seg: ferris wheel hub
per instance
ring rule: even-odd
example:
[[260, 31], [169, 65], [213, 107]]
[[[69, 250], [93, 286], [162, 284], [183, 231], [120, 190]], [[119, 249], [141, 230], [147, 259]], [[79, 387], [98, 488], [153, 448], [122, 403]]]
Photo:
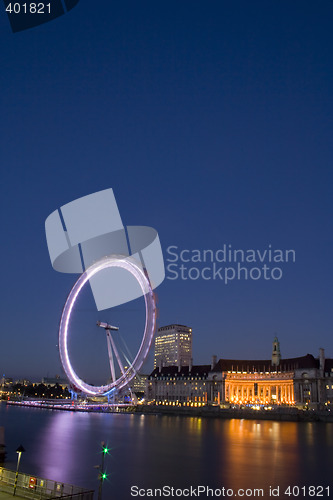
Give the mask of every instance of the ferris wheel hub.
[[105, 329], [106, 330], [111, 330], [118, 331], [119, 329], [119, 327], [117, 327], [110, 325], [110, 324], [99, 321], [97, 321], [96, 325], [100, 327]]

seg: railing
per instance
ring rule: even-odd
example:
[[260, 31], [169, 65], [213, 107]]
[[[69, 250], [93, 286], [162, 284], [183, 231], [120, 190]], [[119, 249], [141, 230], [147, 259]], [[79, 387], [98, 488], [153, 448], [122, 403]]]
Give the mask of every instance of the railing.
[[93, 500], [94, 490], [86, 490], [83, 492], [74, 494], [58, 497], [50, 497], [50, 499], [56, 499], [60, 498], [64, 500]]
[[[40, 499], [44, 500], [49, 499], [63, 498], [77, 500], [93, 500], [94, 491], [88, 490], [69, 484], [41, 478], [23, 473], [18, 473], [16, 491], [16, 496], [23, 497], [30, 499]], [[0, 490], [13, 492], [15, 483], [16, 471], [11, 470], [0, 467]]]

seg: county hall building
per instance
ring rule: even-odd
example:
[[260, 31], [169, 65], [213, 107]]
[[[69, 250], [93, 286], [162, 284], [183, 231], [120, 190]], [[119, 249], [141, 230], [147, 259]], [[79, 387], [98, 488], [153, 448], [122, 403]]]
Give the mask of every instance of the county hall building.
[[192, 365], [191, 359], [187, 365], [180, 363], [173, 366], [164, 366], [160, 363], [154, 370], [147, 379], [146, 394], [148, 401], [163, 404], [183, 406], [201, 406], [209, 404], [227, 404], [231, 405], [262, 404], [292, 405], [296, 404], [320, 406], [333, 404], [333, 359], [325, 359], [324, 349], [320, 349], [317, 359], [311, 353], [301, 357], [286, 359], [281, 358], [279, 340], [274, 337], [271, 360], [240, 360], [222, 359], [218, 360], [213, 356], [211, 365]]

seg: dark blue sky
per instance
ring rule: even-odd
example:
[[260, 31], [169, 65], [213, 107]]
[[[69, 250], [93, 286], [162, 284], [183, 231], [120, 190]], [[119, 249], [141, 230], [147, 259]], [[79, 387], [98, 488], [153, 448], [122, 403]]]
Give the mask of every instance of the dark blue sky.
[[[158, 288], [160, 325], [176, 322], [192, 326], [194, 338], [193, 358], [195, 363], [209, 363], [211, 355], [234, 358], [269, 358], [275, 332], [279, 337], [284, 358], [317, 352], [322, 346], [332, 358], [332, 256], [333, 62], [332, 0], [306, 1], [155, 1], [92, 2], [82, 0], [70, 13], [40, 27], [13, 34], [4, 10], [0, 14], [1, 52], [1, 262], [1, 347], [0, 370], [10, 376], [38, 377], [60, 373], [60, 362], [56, 347], [58, 322], [63, 304], [76, 276], [57, 273], [51, 267], [45, 240], [44, 221], [59, 206], [89, 193], [113, 187], [124, 224], [152, 226], [158, 230], [165, 255], [168, 246], [175, 245], [182, 249], [220, 249], [224, 243], [237, 248], [264, 248], [296, 249], [296, 263], [284, 264], [282, 280], [235, 281], [226, 286], [221, 280], [167, 280]], [[99, 369], [94, 360], [90, 370]]]

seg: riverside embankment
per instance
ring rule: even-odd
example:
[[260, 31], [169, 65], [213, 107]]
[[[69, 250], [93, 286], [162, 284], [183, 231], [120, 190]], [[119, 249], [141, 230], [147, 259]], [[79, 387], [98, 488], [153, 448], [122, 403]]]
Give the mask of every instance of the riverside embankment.
[[38, 401], [30, 401], [6, 401], [7, 405], [11, 405], [51, 410], [64, 411], [106, 413], [135, 413], [151, 415], [185, 416], [230, 419], [265, 420], [305, 422], [333, 422], [333, 414], [329, 409], [325, 410], [301, 409], [290, 407], [278, 407], [270, 409], [234, 408], [224, 408], [217, 406], [189, 407], [185, 407], [166, 405], [146, 405], [128, 406], [101, 404], [85, 404], [78, 402], [70, 404], [66, 403]]
[[327, 410], [305, 410], [294, 408], [279, 407], [269, 410], [262, 409], [256, 410], [249, 408], [221, 408], [217, 406], [191, 407], [178, 407], [159, 405], [157, 406], [153, 405], [141, 406], [135, 407], [135, 411], [145, 414], [150, 414], [177, 415], [220, 418], [227, 419], [271, 420], [281, 421], [318, 422], [333, 422], [333, 415], [331, 411]]

